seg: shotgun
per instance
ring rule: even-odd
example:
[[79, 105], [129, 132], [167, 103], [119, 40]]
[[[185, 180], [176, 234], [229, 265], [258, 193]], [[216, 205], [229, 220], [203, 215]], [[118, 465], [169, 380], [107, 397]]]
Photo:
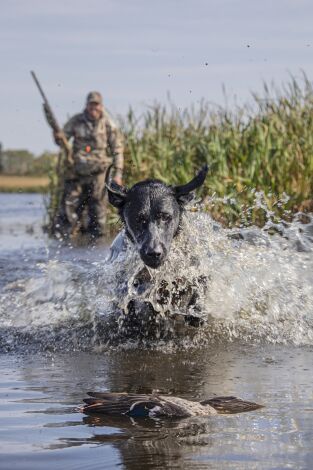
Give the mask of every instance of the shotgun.
[[60, 145], [65, 152], [66, 156], [66, 159], [68, 163], [72, 160], [71, 151], [71, 146], [62, 129], [59, 125], [50, 105], [40, 84], [38, 80], [34, 71], [30, 72], [35, 83], [43, 100], [43, 107], [46, 118], [49, 125], [55, 133], [59, 134], [60, 138]]

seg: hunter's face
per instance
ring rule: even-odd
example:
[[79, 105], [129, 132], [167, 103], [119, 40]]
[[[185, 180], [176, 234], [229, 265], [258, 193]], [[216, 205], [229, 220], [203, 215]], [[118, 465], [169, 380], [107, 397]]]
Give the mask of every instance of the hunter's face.
[[87, 112], [91, 119], [96, 120], [100, 118], [102, 113], [102, 105], [98, 103], [94, 102], [91, 102], [87, 104]]

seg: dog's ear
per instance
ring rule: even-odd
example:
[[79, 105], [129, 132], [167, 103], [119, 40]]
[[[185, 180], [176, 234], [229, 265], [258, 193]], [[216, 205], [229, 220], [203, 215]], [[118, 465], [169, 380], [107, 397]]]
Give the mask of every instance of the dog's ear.
[[193, 200], [195, 196], [195, 194], [194, 192], [190, 192], [190, 193], [182, 195], [176, 195], [176, 199], [179, 204], [179, 205], [183, 206], [187, 204]]
[[127, 188], [119, 185], [111, 178], [111, 173], [114, 166], [112, 163], [108, 168], [105, 177], [105, 186], [108, 192], [108, 197], [109, 201], [114, 207], [121, 208], [124, 204], [126, 200], [127, 194]]
[[188, 183], [184, 185], [174, 187], [175, 196], [178, 202], [183, 205], [187, 203], [193, 199], [194, 195], [193, 191], [202, 186], [205, 180], [206, 176], [208, 172], [208, 166], [206, 163], [194, 178]]
[[109, 201], [113, 206], [118, 208], [120, 209], [125, 204], [127, 196], [127, 188], [123, 187], [119, 185], [113, 181], [111, 181], [110, 184], [106, 184], [106, 186], [108, 193], [108, 197]]

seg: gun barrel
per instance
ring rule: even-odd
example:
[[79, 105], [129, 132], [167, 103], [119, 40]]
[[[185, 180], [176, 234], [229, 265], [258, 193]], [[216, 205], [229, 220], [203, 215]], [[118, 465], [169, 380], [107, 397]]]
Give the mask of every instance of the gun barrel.
[[30, 72], [37, 87], [45, 103], [48, 103], [48, 101], [42, 88], [38, 80], [34, 71], [32, 71]]
[[[44, 103], [43, 108], [44, 106], [44, 112], [49, 125], [53, 130], [55, 132], [60, 132], [61, 129], [55, 117], [51, 107], [39, 82], [34, 71], [30, 71], [31, 75], [43, 99]], [[61, 146], [66, 150], [67, 158], [69, 162], [71, 159], [71, 147], [64, 133], [62, 133]]]

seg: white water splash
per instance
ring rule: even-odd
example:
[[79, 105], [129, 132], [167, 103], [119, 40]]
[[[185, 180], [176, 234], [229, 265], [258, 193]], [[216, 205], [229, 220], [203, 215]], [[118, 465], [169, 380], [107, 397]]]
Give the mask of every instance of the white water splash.
[[[242, 230], [223, 229], [203, 212], [189, 212], [184, 216], [183, 229], [173, 242], [171, 252], [165, 264], [159, 270], [149, 270], [144, 290], [137, 286], [138, 274], [144, 266], [130, 243], [113, 263], [96, 262], [83, 267], [70, 262], [51, 261], [42, 267], [42, 276], [8, 285], [3, 295], [0, 311], [2, 326], [6, 328], [31, 331], [35, 336], [36, 328], [61, 326], [65, 329], [104, 322], [114, 311], [126, 308], [129, 301], [134, 298], [150, 302], [161, 315], [191, 314], [199, 316], [205, 322], [201, 329], [201, 339], [239, 340], [248, 341], [291, 342], [298, 345], [313, 344], [313, 258], [312, 253], [313, 223], [310, 217], [304, 225], [298, 217], [292, 224], [268, 224], [263, 230], [253, 227]], [[174, 301], [171, 291], [178, 280], [182, 289], [191, 283], [198, 294], [197, 307], [182, 305]], [[160, 292], [165, 287], [170, 292], [166, 302], [160, 302]], [[280, 234], [269, 235], [268, 230], [274, 230]]]

